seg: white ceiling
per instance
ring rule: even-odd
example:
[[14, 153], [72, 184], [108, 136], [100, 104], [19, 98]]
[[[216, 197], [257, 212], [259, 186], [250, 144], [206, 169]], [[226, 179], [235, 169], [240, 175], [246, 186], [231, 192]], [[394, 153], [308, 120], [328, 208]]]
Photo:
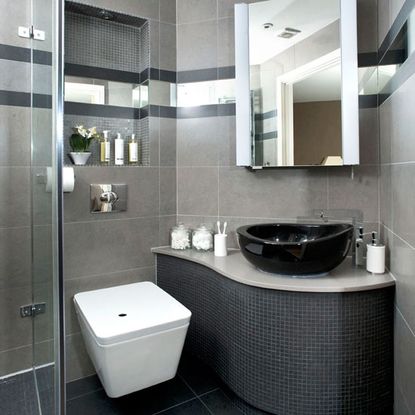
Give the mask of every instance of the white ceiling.
[[[340, 14], [340, 0], [269, 0], [251, 4], [249, 6], [250, 21], [249, 25], [250, 35], [250, 61], [251, 65], [261, 64], [302, 40], [308, 37], [339, 18]], [[285, 27], [289, 27], [301, 30], [301, 33], [295, 36], [291, 39], [284, 39], [277, 36]], [[263, 28], [263, 23], [272, 23], [273, 27], [267, 30]]]
[[307, 102], [330, 101], [341, 100], [341, 69], [340, 64], [319, 72], [301, 81], [294, 84], [293, 89], [293, 98], [294, 102]]

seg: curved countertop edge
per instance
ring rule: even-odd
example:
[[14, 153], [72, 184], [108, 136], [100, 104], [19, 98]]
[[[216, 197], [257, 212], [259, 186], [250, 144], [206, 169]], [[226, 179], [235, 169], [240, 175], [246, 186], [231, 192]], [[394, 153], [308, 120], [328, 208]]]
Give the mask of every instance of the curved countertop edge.
[[347, 258], [343, 263], [333, 270], [326, 276], [314, 278], [298, 278], [266, 273], [259, 270], [247, 261], [238, 249], [228, 249], [228, 257], [215, 257], [213, 252], [198, 252], [194, 250], [179, 251], [168, 247], [156, 247], [151, 250], [154, 254], [166, 255], [197, 263], [213, 270], [227, 278], [246, 285], [267, 289], [298, 292], [334, 293], [355, 292], [378, 289], [395, 285], [395, 280], [391, 274], [372, 274], [363, 269], [352, 267], [352, 258]]

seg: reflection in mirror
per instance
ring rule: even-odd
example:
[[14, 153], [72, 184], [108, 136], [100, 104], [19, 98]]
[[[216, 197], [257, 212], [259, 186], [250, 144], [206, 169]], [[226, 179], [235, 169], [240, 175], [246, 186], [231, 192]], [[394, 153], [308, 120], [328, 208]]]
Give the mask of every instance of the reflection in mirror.
[[318, 6], [313, 2], [305, 2], [301, 0], [270, 0], [249, 5], [249, 23], [251, 104], [253, 109], [252, 131], [253, 143], [253, 166], [284, 166], [342, 164], [341, 99], [340, 35], [339, 31], [340, 5], [338, 0], [318, 0]]
[[138, 108], [148, 105], [148, 84], [134, 84], [104, 80], [78, 77], [72, 76], [65, 76], [65, 101], [91, 104], [108, 105]]
[[177, 107], [184, 107], [204, 105], [227, 104], [235, 102], [235, 84], [234, 79], [224, 79], [222, 80], [206, 81], [202, 82], [184, 83], [177, 85]]
[[359, 164], [357, 41], [356, 14], [356, 2], [347, 0], [269, 0], [248, 4], [235, 4], [236, 111], [237, 123], [237, 164], [254, 168], [321, 165]]

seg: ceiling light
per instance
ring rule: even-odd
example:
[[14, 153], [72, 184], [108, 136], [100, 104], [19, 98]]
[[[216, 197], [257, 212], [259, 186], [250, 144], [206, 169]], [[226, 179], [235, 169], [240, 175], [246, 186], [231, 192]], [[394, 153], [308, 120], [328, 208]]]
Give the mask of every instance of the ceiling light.
[[301, 31], [297, 29], [286, 27], [288, 28], [283, 29], [280, 33], [277, 34], [277, 36], [285, 39], [289, 39], [300, 33], [301, 33]]

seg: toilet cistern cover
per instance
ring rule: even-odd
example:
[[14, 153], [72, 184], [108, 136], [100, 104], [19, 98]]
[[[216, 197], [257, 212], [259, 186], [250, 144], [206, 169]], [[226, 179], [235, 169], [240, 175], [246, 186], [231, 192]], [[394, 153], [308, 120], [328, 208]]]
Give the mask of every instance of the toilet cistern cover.
[[102, 345], [108, 345], [152, 334], [186, 325], [190, 320], [191, 312], [173, 297], [151, 282], [143, 282], [79, 293], [74, 296], [75, 308], [94, 335], [98, 343]]

